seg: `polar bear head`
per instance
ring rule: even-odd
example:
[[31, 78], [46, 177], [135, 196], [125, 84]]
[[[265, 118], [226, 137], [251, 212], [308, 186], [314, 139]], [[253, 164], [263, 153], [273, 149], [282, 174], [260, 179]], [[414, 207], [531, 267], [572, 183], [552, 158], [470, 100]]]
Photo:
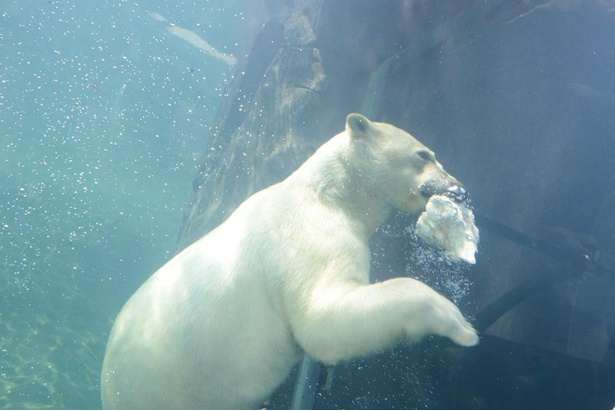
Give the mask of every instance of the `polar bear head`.
[[422, 211], [431, 195], [442, 194], [450, 197], [458, 203], [467, 200], [467, 192], [463, 185], [448, 173], [436, 159], [433, 151], [421, 143], [408, 133], [390, 124], [374, 122], [359, 114], [348, 114], [346, 121], [346, 132], [350, 138], [351, 154], [351, 161], [364, 184], [368, 184], [374, 194], [383, 200], [388, 206], [402, 211], [414, 213]]

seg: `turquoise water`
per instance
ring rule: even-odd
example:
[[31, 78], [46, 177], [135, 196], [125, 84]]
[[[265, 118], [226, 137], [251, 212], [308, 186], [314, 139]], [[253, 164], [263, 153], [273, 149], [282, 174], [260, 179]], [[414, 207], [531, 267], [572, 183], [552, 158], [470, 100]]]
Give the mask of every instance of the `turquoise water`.
[[100, 408], [99, 375], [107, 336], [117, 311], [141, 282], [175, 251], [177, 231], [192, 192], [191, 184], [211, 131], [211, 124], [232, 71], [229, 63], [168, 30], [170, 26], [192, 31], [223, 55], [244, 56], [253, 25], [248, 24], [238, 2], [221, 0], [174, 3], [163, 1], [14, 1], [0, 2], [0, 182], [0, 348], [0, 408]]

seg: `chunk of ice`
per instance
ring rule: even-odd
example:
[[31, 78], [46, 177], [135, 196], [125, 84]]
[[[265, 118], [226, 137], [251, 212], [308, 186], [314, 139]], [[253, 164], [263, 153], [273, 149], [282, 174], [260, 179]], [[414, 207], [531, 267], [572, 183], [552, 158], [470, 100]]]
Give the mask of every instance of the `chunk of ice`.
[[454, 259], [466, 261], [471, 264], [476, 264], [475, 256], [479, 239], [479, 232], [474, 222], [474, 216], [471, 210], [463, 204], [456, 203], [446, 196], [442, 195], [433, 195], [429, 200], [424, 211], [418, 219], [415, 230], [416, 235], [428, 243], [443, 249], [448, 256]]

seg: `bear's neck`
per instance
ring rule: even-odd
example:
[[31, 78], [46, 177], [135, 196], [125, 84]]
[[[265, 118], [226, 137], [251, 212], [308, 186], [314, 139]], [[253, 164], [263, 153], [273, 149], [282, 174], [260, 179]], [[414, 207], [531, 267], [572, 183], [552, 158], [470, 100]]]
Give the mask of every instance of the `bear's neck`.
[[360, 225], [359, 230], [369, 237], [379, 225], [383, 223], [391, 209], [385, 202], [372, 182], [367, 173], [362, 173], [349, 163], [342, 146], [334, 150], [328, 149], [323, 150], [327, 145], [335, 143], [339, 146], [342, 142], [333, 140], [327, 143], [301, 166], [292, 176], [298, 184], [305, 185], [306, 189], [315, 194], [319, 201], [326, 206], [346, 214], [350, 220]]
[[336, 208], [344, 212], [353, 221], [360, 224], [361, 230], [368, 237], [385, 221], [391, 210], [374, 194], [359, 185], [354, 189], [347, 179], [342, 190], [331, 190], [328, 186], [326, 189], [319, 192], [319, 198], [323, 203]]

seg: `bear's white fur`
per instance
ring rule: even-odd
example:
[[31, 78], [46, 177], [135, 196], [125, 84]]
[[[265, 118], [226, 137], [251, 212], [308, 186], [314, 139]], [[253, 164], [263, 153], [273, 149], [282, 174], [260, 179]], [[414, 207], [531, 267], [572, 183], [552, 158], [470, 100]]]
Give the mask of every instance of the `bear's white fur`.
[[107, 347], [102, 374], [102, 399], [104, 408], [257, 408], [280, 385], [304, 352], [322, 362], [330, 364], [382, 350], [397, 343], [415, 341], [428, 334], [443, 335], [464, 346], [476, 345], [479, 337], [454, 304], [423, 283], [405, 276], [370, 285], [370, 265], [369, 236], [393, 208], [414, 213], [423, 211], [429, 195], [460, 184], [436, 162], [433, 152], [404, 131], [388, 124], [372, 122], [357, 113], [347, 117], [346, 130], [332, 138], [287, 179], [251, 196], [221, 225], [180, 253], [155, 273], [127, 302], [116, 320]]

